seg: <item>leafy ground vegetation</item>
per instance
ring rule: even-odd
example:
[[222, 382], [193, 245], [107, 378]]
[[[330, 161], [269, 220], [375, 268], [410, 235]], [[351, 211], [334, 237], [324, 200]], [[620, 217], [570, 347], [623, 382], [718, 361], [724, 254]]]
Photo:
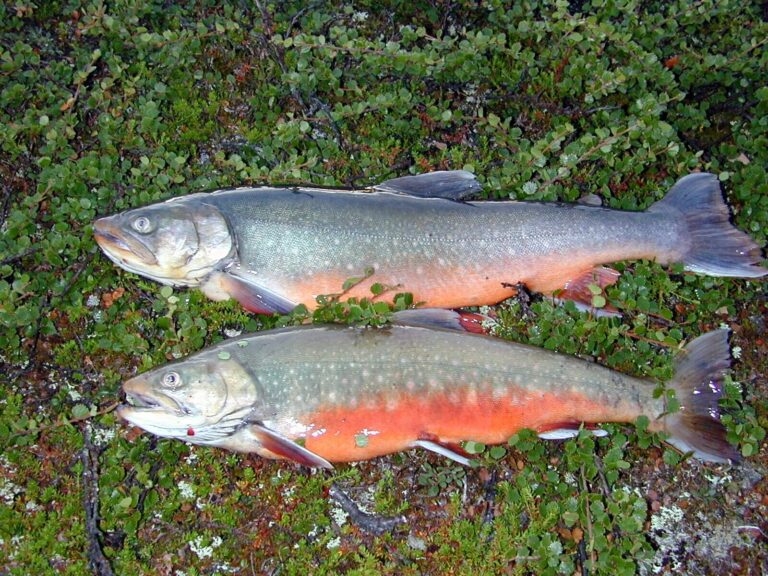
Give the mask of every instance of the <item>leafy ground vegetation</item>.
[[[599, 318], [535, 297], [497, 306], [499, 336], [597, 360], [624, 372], [668, 380], [673, 353], [693, 337], [722, 324], [733, 329], [734, 374], [727, 387], [728, 427], [746, 460], [738, 467], [700, 465], [666, 448], [643, 426], [609, 426], [609, 437], [545, 443], [523, 431], [503, 447], [467, 446], [479, 459], [468, 469], [417, 450], [320, 473], [281, 463], [156, 439], [124, 426], [113, 412], [122, 378], [219, 341], [231, 333], [272, 327], [278, 319], [249, 316], [232, 303], [212, 303], [196, 292], [174, 291], [117, 269], [98, 253], [90, 227], [95, 217], [193, 191], [252, 183], [309, 183], [361, 187], [395, 175], [462, 167], [477, 173], [489, 199], [571, 200], [597, 193], [607, 206], [638, 211], [657, 201], [677, 178], [696, 169], [718, 173], [738, 226], [764, 245], [768, 234], [768, 14], [763, 3], [726, 0], [643, 2], [634, 0], [554, 1], [286, 1], [181, 3], [17, 0], [0, 9], [0, 574], [160, 574], [499, 574], [765, 573], [768, 569], [768, 453], [762, 441], [768, 426], [767, 283], [706, 278], [644, 262], [622, 264], [619, 284], [596, 297], [621, 309], [622, 318]], [[408, 520], [378, 535], [328, 495], [339, 488], [367, 513]], [[365, 304], [328, 306], [320, 315], [325, 320], [382, 312]]]

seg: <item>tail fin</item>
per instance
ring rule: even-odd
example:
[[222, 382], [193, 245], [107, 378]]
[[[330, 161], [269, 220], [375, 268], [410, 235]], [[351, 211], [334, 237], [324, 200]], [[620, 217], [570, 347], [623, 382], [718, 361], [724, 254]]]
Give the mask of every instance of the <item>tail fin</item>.
[[723, 199], [722, 193], [716, 176], [708, 173], [694, 173], [680, 179], [664, 198], [651, 206], [648, 211], [659, 212], [679, 211], [687, 226], [690, 240], [690, 250], [683, 256], [682, 260], [688, 270], [713, 276], [752, 277], [760, 277], [768, 274], [768, 270], [758, 265], [762, 258], [762, 252], [759, 246], [746, 234], [735, 228], [729, 221], [729, 210]]
[[722, 379], [730, 365], [730, 354], [728, 344], [728, 329], [721, 329], [704, 334], [697, 338], [688, 345], [677, 362], [676, 373], [671, 385], [674, 389], [680, 405], [680, 411], [663, 416], [663, 428], [669, 435], [667, 442], [684, 452], [692, 451], [696, 457], [706, 461], [719, 462], [736, 461], [740, 460], [740, 453], [726, 440], [726, 430], [720, 421], [718, 402], [722, 394]]

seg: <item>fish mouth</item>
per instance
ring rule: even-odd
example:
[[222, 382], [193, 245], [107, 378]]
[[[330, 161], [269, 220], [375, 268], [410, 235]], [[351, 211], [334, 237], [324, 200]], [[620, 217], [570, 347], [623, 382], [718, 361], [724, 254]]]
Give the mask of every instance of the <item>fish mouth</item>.
[[160, 407], [160, 403], [155, 398], [142, 394], [138, 393], [126, 394], [126, 400], [130, 406], [137, 408], [155, 408]]
[[143, 265], [152, 266], [158, 264], [155, 254], [150, 250], [139, 240], [123, 232], [118, 225], [114, 223], [112, 217], [107, 217], [95, 221], [93, 225], [94, 238], [107, 256], [119, 265], [129, 268], [138, 260]]
[[184, 417], [193, 415], [193, 411], [176, 400], [166, 395], [150, 395], [136, 391], [126, 391], [125, 397], [127, 402], [119, 407], [129, 412], [154, 412], [172, 414], [180, 417]]

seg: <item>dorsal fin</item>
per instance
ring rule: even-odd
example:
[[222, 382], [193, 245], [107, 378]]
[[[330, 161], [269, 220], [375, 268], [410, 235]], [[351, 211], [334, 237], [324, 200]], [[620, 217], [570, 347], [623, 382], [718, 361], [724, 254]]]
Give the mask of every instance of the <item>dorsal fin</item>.
[[425, 198], [440, 198], [457, 201], [476, 195], [482, 188], [474, 174], [463, 170], [437, 171], [414, 176], [406, 176], [387, 180], [372, 187], [376, 190]]

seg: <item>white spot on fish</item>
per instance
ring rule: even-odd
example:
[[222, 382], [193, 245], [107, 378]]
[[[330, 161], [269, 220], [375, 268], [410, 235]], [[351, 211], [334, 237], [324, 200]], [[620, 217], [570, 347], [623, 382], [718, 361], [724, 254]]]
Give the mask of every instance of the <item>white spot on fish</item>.
[[367, 436], [372, 436], [380, 434], [380, 431], [366, 429], [361, 430], [360, 434]]
[[406, 383], [406, 387], [409, 391], [413, 391], [415, 388], [415, 382], [412, 380], [408, 380]]
[[263, 421], [264, 426], [271, 429], [276, 430], [282, 434], [290, 437], [301, 436], [309, 432], [312, 428], [312, 426], [308, 426], [293, 418], [283, 418], [279, 420]]
[[327, 432], [327, 428], [322, 428], [317, 430], [316, 430], [311, 433], [310, 436], [315, 437], [315, 438], [323, 435]]
[[425, 272], [424, 271], [423, 267], [419, 266], [416, 269], [416, 273], [420, 275], [421, 275]]
[[477, 391], [474, 389], [473, 384], [470, 384], [471, 388], [468, 390], [467, 395], [466, 402], [470, 404], [477, 404]]

